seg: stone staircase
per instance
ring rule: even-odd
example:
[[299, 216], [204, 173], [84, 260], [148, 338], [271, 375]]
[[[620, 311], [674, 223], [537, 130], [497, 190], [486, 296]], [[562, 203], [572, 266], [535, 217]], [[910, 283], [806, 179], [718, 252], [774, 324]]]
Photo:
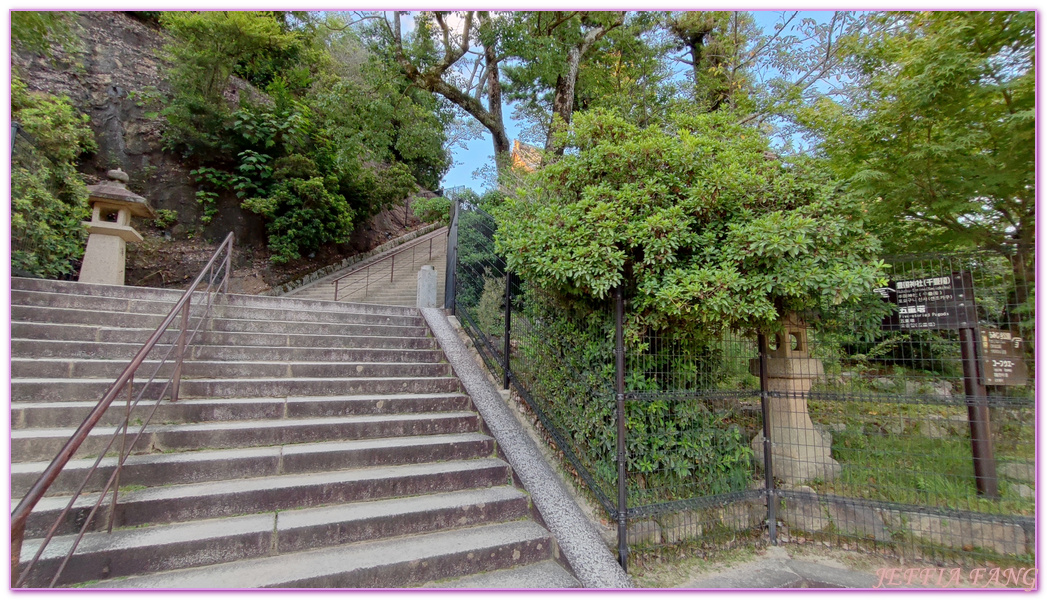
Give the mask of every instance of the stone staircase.
[[[215, 305], [211, 331], [202, 334], [187, 353], [178, 403], [164, 401], [122, 470], [114, 530], [105, 533], [108, 500], [63, 573], [59, 585], [147, 588], [359, 587], [576, 587], [580, 583], [561, 565], [556, 541], [535, 519], [529, 496], [512, 484], [513, 475], [416, 309], [230, 294]], [[15, 505], [181, 295], [176, 291], [14, 278], [12, 282], [11, 485]], [[117, 400], [31, 516], [21, 554], [23, 567], [124, 416], [124, 403]], [[28, 585], [46, 587], [117, 461], [107, 456], [52, 540]], [[178, 332], [169, 330], [165, 343], [173, 342]], [[130, 418], [136, 424], [142, 406]]]
[[332, 301], [335, 296], [335, 279], [342, 278], [338, 285], [338, 301], [396, 306], [417, 306], [417, 273], [423, 265], [433, 266], [437, 272], [437, 302], [442, 305], [445, 283], [447, 228], [444, 227], [377, 256], [364, 263], [353, 266], [290, 292], [286, 297]]

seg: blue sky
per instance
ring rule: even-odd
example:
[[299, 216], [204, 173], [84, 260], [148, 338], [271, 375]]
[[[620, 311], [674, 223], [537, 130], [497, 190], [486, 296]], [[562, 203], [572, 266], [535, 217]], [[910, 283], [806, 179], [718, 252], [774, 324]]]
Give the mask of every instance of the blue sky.
[[[464, 186], [479, 191], [483, 191], [484, 182], [474, 176], [474, 172], [484, 166], [493, 164], [493, 154], [491, 136], [486, 131], [483, 137], [469, 141], [465, 148], [452, 148], [454, 165], [444, 177], [442, 187]], [[783, 11], [778, 9], [754, 10], [756, 21], [765, 31], [770, 29], [781, 16]], [[506, 133], [512, 141], [518, 138], [522, 124], [511, 119], [512, 105], [508, 104], [504, 109]], [[831, 11], [802, 11], [796, 20], [806, 17], [813, 18], [819, 22], [825, 22], [832, 16]]]

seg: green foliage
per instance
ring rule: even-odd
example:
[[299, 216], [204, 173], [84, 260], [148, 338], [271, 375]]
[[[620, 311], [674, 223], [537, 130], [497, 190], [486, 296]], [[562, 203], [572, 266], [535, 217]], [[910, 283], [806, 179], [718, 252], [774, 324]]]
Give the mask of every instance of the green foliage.
[[190, 172], [200, 186], [204, 186], [195, 193], [197, 200], [201, 205], [204, 211], [200, 221], [204, 224], [210, 223], [218, 211], [217, 201], [221, 191], [229, 187], [235, 179], [233, 175], [224, 171], [210, 167], [201, 167]]
[[[431, 96], [409, 87], [378, 58], [361, 51], [362, 64], [340, 65], [333, 51], [360, 45], [351, 30], [321, 27], [314, 14], [243, 12], [164, 13], [160, 21], [173, 38], [165, 48], [172, 65], [167, 74], [174, 93], [164, 109], [166, 146], [196, 160], [200, 167], [192, 171], [200, 186], [197, 196], [204, 209], [203, 222], [211, 222], [221, 199], [235, 194], [244, 208], [264, 217], [275, 262], [286, 262], [316, 249], [321, 244], [347, 241], [354, 224], [415, 193], [418, 182], [435, 186], [450, 164], [442, 143], [444, 119]], [[239, 101], [234, 104], [228, 97], [234, 75], [247, 82], [236, 84]], [[311, 223], [316, 218], [328, 219], [323, 223]]]
[[1032, 12], [970, 12], [945, 11], [890, 13], [877, 16], [878, 27], [856, 39], [850, 52], [856, 69], [850, 103], [838, 105], [825, 99], [808, 117], [825, 138], [823, 148], [836, 172], [867, 205], [890, 250], [947, 249], [976, 247], [998, 251], [1017, 243], [1032, 257], [1034, 226], [1035, 71], [1034, 66], [1035, 16]]
[[156, 212], [157, 217], [153, 220], [153, 224], [160, 229], [166, 229], [178, 221], [178, 212], [173, 210], [163, 209], [158, 209]]
[[85, 232], [81, 222], [89, 217], [86, 187], [76, 170], [77, 161], [82, 154], [96, 148], [88, 117], [78, 112], [67, 98], [29, 91], [24, 83], [16, 75], [12, 80], [12, 117], [31, 138], [32, 144], [21, 138], [15, 140], [15, 149], [12, 156], [11, 205], [11, 232], [12, 268], [22, 272], [50, 278], [72, 274], [73, 262], [81, 257], [84, 249]]
[[473, 312], [474, 318], [481, 332], [489, 336], [502, 336], [504, 332], [504, 322], [505, 277], [484, 277], [483, 290]]
[[680, 337], [708, 337], [727, 330], [771, 330], [786, 311], [830, 311], [867, 293], [881, 277], [882, 265], [873, 258], [880, 245], [865, 229], [860, 205], [836, 193], [830, 181], [809, 163], [783, 164], [767, 155], [767, 141], [758, 131], [735, 124], [735, 116], [722, 111], [714, 114], [675, 114], [666, 128], [639, 128], [615, 116], [594, 112], [578, 116], [567, 142], [578, 151], [534, 174], [533, 187], [508, 200], [500, 212], [497, 240], [511, 270], [542, 287], [578, 299], [606, 297], [614, 286], [623, 284], [632, 300], [630, 335], [637, 338], [645, 330], [670, 330]]
[[451, 203], [448, 199], [441, 197], [433, 197], [431, 198], [416, 198], [411, 205], [412, 212], [424, 223], [440, 223], [444, 225], [449, 225]]
[[14, 10], [10, 12], [11, 18], [11, 40], [14, 47], [50, 56], [53, 44], [58, 44], [68, 51], [72, 50], [78, 41], [74, 33], [73, 25], [75, 17], [74, 13], [58, 11], [36, 11]]
[[751, 14], [722, 11], [686, 11], [667, 18], [666, 27], [676, 43], [687, 53], [687, 61], [691, 67], [691, 80], [694, 102], [702, 109], [712, 111], [724, 106], [736, 106], [740, 103], [744, 103], [751, 91], [751, 84], [747, 69], [739, 68], [748, 45], [758, 35]]
[[[526, 335], [513, 336], [518, 346], [519, 361], [514, 355], [514, 373], [525, 381], [530, 394], [542, 403], [543, 409], [562, 431], [567, 432], [583, 463], [593, 472], [611, 497], [617, 480], [615, 400], [610, 385], [614, 377], [613, 319], [607, 303], [588, 306], [561, 303], [555, 296], [531, 289], [520, 302], [530, 327]], [[653, 398], [626, 402], [627, 446], [630, 500], [632, 506], [747, 489], [754, 474], [748, 436], [739, 426], [732, 412], [715, 408], [697, 398]], [[646, 391], [635, 380], [629, 384], [630, 391]], [[479, 305], [471, 314], [480, 315]], [[501, 326], [500, 316], [494, 325]]]
[[353, 228], [353, 212], [343, 196], [337, 193], [337, 182], [332, 178], [323, 179], [315, 177], [310, 179], [291, 178], [274, 186], [273, 191], [269, 196], [249, 198], [243, 202], [243, 207], [266, 218], [269, 247], [274, 253], [271, 260], [278, 264], [300, 258], [303, 251], [314, 249], [325, 243], [346, 243]]
[[495, 223], [488, 215], [476, 211], [462, 210], [459, 214], [458, 246], [457, 251], [459, 279], [456, 285], [456, 302], [468, 306], [474, 306], [478, 301], [485, 287], [485, 281], [490, 271], [504, 272], [504, 261], [496, 255], [492, 238]]

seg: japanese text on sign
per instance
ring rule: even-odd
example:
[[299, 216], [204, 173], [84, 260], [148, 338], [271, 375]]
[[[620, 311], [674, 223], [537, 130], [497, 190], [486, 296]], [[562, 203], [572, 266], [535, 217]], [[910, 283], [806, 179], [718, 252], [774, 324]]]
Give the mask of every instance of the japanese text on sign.
[[897, 312], [886, 318], [882, 325], [884, 329], [894, 330], [945, 329], [957, 329], [963, 327], [973, 327], [976, 323], [976, 314], [974, 308], [973, 284], [969, 274], [954, 273], [950, 276], [933, 277], [895, 281], [888, 287], [877, 290], [885, 300], [897, 306]]

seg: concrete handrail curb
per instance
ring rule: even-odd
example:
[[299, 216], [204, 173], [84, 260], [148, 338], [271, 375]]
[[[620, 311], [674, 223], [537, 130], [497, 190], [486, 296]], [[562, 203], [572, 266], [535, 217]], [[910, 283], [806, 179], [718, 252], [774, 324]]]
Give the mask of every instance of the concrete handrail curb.
[[565, 489], [531, 438], [524, 432], [495, 388], [455, 332], [442, 308], [421, 308], [421, 312], [455, 372], [514, 470], [529, 493], [543, 520], [555, 537], [563, 553], [579, 581], [587, 588], [633, 588], [628, 576], [615, 559], [592, 524], [586, 517], [573, 498]]

